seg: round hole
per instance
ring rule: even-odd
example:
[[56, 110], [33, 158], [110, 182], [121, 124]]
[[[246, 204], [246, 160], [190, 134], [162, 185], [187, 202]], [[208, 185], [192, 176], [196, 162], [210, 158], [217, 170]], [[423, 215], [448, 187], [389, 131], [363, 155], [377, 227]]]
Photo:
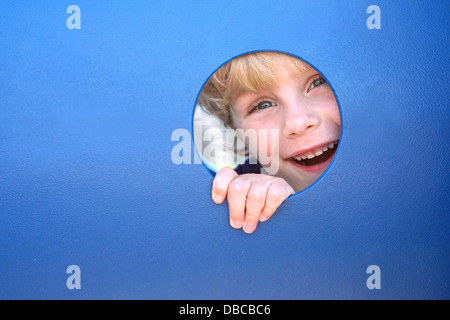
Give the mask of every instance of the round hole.
[[226, 166], [234, 168], [238, 174], [246, 174], [261, 173], [282, 178], [297, 192], [306, 189], [321, 177], [334, 159], [341, 135], [341, 118], [338, 104], [331, 86], [323, 75], [306, 62], [294, 56], [279, 52], [265, 51], [243, 54], [227, 62], [218, 68], [205, 83], [198, 96], [194, 114], [194, 140], [196, 148], [208, 170], [214, 175], [222, 168]]

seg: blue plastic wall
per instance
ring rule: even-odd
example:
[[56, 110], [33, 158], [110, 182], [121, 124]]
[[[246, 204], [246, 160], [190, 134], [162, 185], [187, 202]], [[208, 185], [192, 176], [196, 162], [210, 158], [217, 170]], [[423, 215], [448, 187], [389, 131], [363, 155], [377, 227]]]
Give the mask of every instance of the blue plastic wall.
[[[0, 11], [0, 299], [310, 299], [450, 299], [449, 216], [449, 36], [450, 2], [444, 1], [100, 1], [75, 0], [71, 1], [1, 1]], [[312, 187], [288, 199], [270, 220], [261, 224], [251, 236], [229, 226], [227, 204], [215, 205], [210, 198], [212, 178], [200, 164], [173, 164], [171, 133], [180, 127], [191, 131], [194, 102], [204, 82], [219, 65], [236, 56], [253, 50], [279, 50], [304, 58], [329, 79], [341, 107], [343, 128], [339, 150], [329, 171]], [[73, 3], [81, 8], [81, 29], [68, 29], [66, 8]], [[81, 289], [68, 290], [66, 268], [75, 264], [81, 269]], [[368, 289], [366, 268], [375, 264], [381, 269], [381, 289]], [[368, 10], [373, 3], [381, 9], [381, 29], [367, 29]]]

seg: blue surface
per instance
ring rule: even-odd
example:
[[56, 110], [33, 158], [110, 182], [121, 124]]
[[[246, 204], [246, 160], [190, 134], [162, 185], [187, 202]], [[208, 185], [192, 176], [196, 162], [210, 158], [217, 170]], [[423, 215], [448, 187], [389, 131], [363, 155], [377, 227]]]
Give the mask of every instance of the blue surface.
[[[0, 285], [0, 299], [90, 299], [129, 298], [170, 299], [449, 299], [449, 137], [449, 1], [171, 1], [1, 1], [0, 6]], [[190, 129], [196, 96], [209, 75], [222, 63], [246, 51], [277, 50], [291, 53], [308, 61], [325, 75], [333, 86], [342, 111], [343, 133], [336, 159], [324, 177], [311, 187], [286, 201], [274, 216], [250, 235], [229, 226], [227, 204], [216, 205], [210, 200], [211, 177], [202, 165], [173, 165], [170, 155], [175, 143], [169, 139], [176, 128]], [[81, 8], [81, 30], [68, 30], [66, 8], [73, 3]], [[366, 8], [373, 3], [381, 8], [381, 30], [368, 30]], [[66, 267], [77, 264], [81, 270], [81, 290], [68, 290]], [[378, 265], [381, 270], [381, 290], [366, 288], [368, 265]]]

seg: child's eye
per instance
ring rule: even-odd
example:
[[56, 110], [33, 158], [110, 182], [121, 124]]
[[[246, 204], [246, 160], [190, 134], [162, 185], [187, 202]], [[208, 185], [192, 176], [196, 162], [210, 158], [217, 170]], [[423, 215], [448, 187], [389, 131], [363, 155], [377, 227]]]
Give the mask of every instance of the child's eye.
[[249, 113], [250, 113], [256, 110], [261, 110], [266, 109], [277, 105], [275, 103], [270, 101], [265, 100], [263, 101], [257, 102], [256, 104], [252, 106]]
[[260, 103], [256, 106], [256, 108], [262, 110], [260, 109], [265, 109], [272, 106], [275, 106], [275, 103], [268, 101], [264, 101]]
[[322, 77], [319, 76], [315, 78], [308, 89], [308, 92], [313, 89], [325, 83], [326, 83], [325, 79]]

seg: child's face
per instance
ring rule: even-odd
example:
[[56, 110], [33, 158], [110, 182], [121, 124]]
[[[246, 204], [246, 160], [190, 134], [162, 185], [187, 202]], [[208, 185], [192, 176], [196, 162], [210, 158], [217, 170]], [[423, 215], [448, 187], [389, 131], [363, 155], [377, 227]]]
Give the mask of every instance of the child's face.
[[[330, 87], [320, 75], [312, 68], [300, 75], [288, 70], [284, 65], [280, 63], [273, 87], [256, 93], [252, 92], [247, 92], [235, 98], [231, 113], [234, 128], [240, 128], [244, 130], [255, 129], [257, 133], [267, 130], [279, 129], [278, 154], [272, 154], [269, 160], [277, 162], [278, 171], [276, 175], [285, 179], [297, 192], [309, 186], [319, 178], [330, 164], [335, 153], [341, 132], [341, 122], [339, 110], [335, 97]], [[271, 147], [269, 142], [264, 154], [270, 154]], [[260, 134], [258, 134], [258, 139], [262, 139]]]

